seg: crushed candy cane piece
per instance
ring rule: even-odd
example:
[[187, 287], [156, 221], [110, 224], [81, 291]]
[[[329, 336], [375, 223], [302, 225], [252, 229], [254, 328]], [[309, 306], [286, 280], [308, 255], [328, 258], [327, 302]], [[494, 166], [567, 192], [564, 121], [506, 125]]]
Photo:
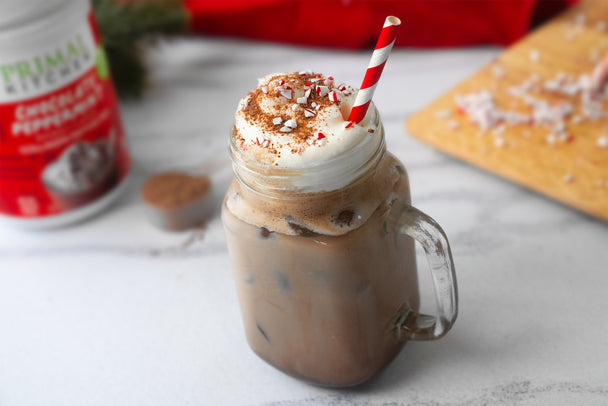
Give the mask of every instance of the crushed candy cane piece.
[[290, 120], [286, 120], [284, 124], [286, 126], [293, 129], [297, 128], [297, 123], [295, 119], [288, 119]]
[[496, 78], [500, 78], [504, 77], [506, 73], [505, 72], [504, 68], [499, 63], [495, 63], [494, 65], [493, 63], [492, 70], [493, 76]]
[[533, 115], [534, 122], [538, 124], [545, 124], [549, 125], [554, 124], [559, 124], [563, 126], [563, 121], [573, 110], [572, 104], [565, 102], [554, 105], [551, 105], [545, 101], [537, 100], [531, 105], [534, 108]]
[[310, 118], [316, 116], [317, 112], [314, 110], [307, 108], [304, 111], [304, 113], [305, 117]]
[[529, 116], [514, 112], [510, 112], [502, 110], [496, 107], [491, 93], [486, 89], [481, 91], [463, 95], [457, 95], [455, 98], [457, 105], [459, 114], [464, 114], [468, 117], [470, 121], [476, 124], [484, 130], [486, 130], [501, 122], [507, 122], [511, 124], [517, 124], [524, 123], [529, 121]]
[[292, 97], [292, 90], [290, 89], [282, 89], [284, 90], [280, 90], [280, 94], [284, 97], [288, 99], [291, 99]]
[[307, 104], [307, 97], [300, 97], [296, 99], [297, 103], [300, 104]]
[[317, 86], [316, 90], [317, 94], [319, 97], [323, 97], [329, 93], [329, 87], [325, 86]]
[[540, 53], [538, 50], [534, 49], [532, 49], [531, 51], [530, 49], [529, 56], [530, 60], [534, 62], [539, 62], [540, 60]]
[[452, 130], [456, 130], [460, 128], [460, 125], [458, 121], [454, 120], [449, 120], [447, 123], [448, 128]]
[[350, 128], [355, 124], [351, 121], [345, 121], [343, 124], [343, 128], [346, 129]]
[[281, 117], [275, 117], [277, 118], [273, 118], [273, 123], [274, 125], [278, 125], [282, 124], [283, 120]]
[[452, 112], [448, 109], [442, 109], [444, 110], [440, 110], [435, 113], [435, 117], [441, 119], [446, 119], [450, 117], [451, 117]]
[[335, 91], [331, 91], [328, 93], [328, 97], [331, 102], [337, 102], [338, 100], [337, 93]]
[[348, 89], [348, 88], [345, 84], [341, 84], [336, 88], [346, 96], [350, 95], [351, 93]]
[[570, 142], [574, 141], [574, 136], [570, 134], [565, 133], [560, 135], [560, 139], [564, 142], [570, 143]]
[[499, 125], [501, 126], [496, 127], [492, 132], [495, 136], [502, 136], [506, 128], [505, 125]]
[[501, 137], [496, 137], [494, 141], [494, 145], [499, 148], [503, 148], [507, 146], [507, 143], [505, 139]]

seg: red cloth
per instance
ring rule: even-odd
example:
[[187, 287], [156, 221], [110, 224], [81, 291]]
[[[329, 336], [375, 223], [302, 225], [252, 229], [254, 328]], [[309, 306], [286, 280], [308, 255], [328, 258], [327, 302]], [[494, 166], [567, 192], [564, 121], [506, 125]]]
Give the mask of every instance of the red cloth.
[[403, 21], [395, 46], [437, 47], [460, 46], [483, 44], [508, 45], [522, 37], [533, 26], [579, 0], [184, 0], [186, 6], [192, 15], [191, 26], [195, 33], [228, 36], [303, 45], [357, 49], [373, 47], [386, 16], [395, 15]]

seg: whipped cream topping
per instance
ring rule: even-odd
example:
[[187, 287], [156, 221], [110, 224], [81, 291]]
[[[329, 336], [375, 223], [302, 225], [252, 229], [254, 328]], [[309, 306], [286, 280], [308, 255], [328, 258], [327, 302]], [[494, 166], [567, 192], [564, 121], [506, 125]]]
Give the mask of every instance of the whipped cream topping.
[[233, 134], [233, 143], [244, 161], [254, 161], [279, 168], [304, 168], [342, 156], [351, 156], [348, 160], [369, 158], [377, 148], [380, 141], [374, 136], [378, 131], [379, 122], [375, 106], [371, 104], [365, 117], [360, 123], [351, 123], [347, 118], [356, 96], [357, 89], [335, 81], [333, 77], [307, 71], [305, 72], [281, 73], [270, 74], [259, 80], [257, 88], [242, 99], [237, 109]]

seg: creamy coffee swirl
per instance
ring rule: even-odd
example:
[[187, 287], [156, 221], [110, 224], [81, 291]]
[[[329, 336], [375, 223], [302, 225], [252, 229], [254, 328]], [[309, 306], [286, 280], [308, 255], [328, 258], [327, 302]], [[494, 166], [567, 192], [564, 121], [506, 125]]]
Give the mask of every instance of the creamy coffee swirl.
[[273, 73], [259, 80], [257, 88], [244, 97], [240, 102], [236, 114], [235, 128], [233, 133], [234, 143], [245, 160], [252, 160], [281, 168], [302, 168], [346, 154], [350, 154], [354, 149], [366, 150], [363, 155], [370, 156], [378, 145], [374, 135], [377, 131], [377, 113], [374, 105], [370, 106], [367, 115], [361, 123], [350, 123], [346, 118], [355, 99], [357, 90], [347, 85], [336, 82], [332, 77], [310, 72]]

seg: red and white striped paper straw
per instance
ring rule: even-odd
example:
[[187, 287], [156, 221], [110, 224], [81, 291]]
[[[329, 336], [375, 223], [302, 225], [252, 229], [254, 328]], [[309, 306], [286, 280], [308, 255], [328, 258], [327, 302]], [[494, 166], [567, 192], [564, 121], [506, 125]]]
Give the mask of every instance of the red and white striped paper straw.
[[355, 99], [355, 101], [349, 116], [348, 121], [355, 123], [362, 121], [365, 116], [369, 106], [375, 89], [396, 38], [398, 28], [401, 23], [399, 18], [392, 16], [388, 16], [385, 21], [367, 69], [362, 83]]

